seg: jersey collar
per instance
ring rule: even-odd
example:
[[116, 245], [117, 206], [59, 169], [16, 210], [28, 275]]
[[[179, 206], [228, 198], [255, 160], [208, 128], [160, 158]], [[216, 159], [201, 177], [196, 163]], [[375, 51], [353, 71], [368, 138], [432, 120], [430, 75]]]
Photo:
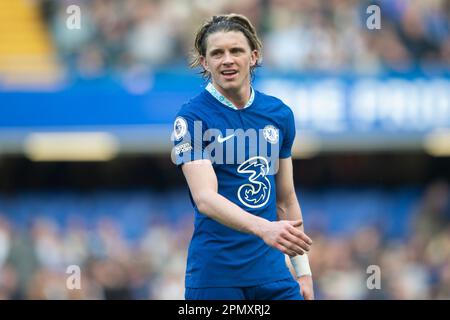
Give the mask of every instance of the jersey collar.
[[[215, 98], [220, 102], [226, 106], [230, 108], [235, 110], [239, 110], [231, 101], [224, 96], [213, 86], [211, 82], [210, 81], [206, 87], [206, 90]], [[246, 104], [242, 109], [248, 108], [253, 102], [254, 100], [255, 95], [254, 91], [252, 87], [250, 87], [251, 91], [251, 93], [250, 98]]]

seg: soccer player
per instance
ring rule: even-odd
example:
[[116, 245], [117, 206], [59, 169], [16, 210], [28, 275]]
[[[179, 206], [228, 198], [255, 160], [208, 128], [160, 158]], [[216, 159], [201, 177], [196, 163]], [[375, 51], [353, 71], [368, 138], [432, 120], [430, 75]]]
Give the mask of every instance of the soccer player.
[[[175, 144], [172, 155], [174, 162], [181, 167], [188, 184], [195, 215], [195, 228], [189, 247], [185, 283], [185, 298], [199, 300], [223, 299], [228, 300], [254, 299], [275, 300], [297, 300], [314, 299], [312, 277], [307, 254], [313, 241], [304, 233], [301, 210], [294, 189], [291, 151], [295, 135], [294, 117], [291, 109], [278, 99], [255, 90], [251, 85], [253, 72], [260, 62], [262, 45], [250, 21], [242, 15], [229, 14], [211, 17], [198, 31], [195, 41], [195, 55], [190, 67], [201, 67], [203, 74], [210, 82], [200, 94], [181, 107], [175, 120], [172, 138]], [[289, 271], [289, 262], [295, 271], [294, 278]]]

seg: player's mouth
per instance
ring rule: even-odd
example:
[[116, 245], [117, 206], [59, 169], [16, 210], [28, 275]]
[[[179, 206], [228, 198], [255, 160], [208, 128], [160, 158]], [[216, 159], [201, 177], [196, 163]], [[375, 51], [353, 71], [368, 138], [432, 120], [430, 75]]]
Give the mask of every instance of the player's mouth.
[[235, 78], [236, 76], [237, 78], [238, 71], [236, 70], [223, 70], [222, 72], [221, 70], [221, 75], [227, 80], [231, 80]]

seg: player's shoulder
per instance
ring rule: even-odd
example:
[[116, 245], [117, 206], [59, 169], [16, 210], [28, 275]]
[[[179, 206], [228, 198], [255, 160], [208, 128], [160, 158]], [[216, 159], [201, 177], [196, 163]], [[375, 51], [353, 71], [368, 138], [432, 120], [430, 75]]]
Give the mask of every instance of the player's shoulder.
[[292, 109], [279, 98], [275, 97], [276, 96], [269, 95], [259, 91], [256, 91], [257, 95], [258, 95], [260, 100], [261, 100], [261, 105], [269, 112], [275, 112], [280, 114], [281, 115], [286, 116], [290, 116], [294, 115]]
[[182, 105], [177, 113], [177, 117], [188, 117], [194, 119], [206, 119], [208, 115], [207, 109], [207, 105], [205, 101], [204, 93], [203, 92], [189, 100]]

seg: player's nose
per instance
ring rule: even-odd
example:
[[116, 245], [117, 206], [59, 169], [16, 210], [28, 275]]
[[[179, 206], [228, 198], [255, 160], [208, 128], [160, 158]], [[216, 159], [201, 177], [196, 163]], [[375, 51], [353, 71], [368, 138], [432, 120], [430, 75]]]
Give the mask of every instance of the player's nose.
[[223, 59], [223, 64], [228, 65], [232, 64], [234, 62], [232, 54], [228, 52], [225, 52]]

